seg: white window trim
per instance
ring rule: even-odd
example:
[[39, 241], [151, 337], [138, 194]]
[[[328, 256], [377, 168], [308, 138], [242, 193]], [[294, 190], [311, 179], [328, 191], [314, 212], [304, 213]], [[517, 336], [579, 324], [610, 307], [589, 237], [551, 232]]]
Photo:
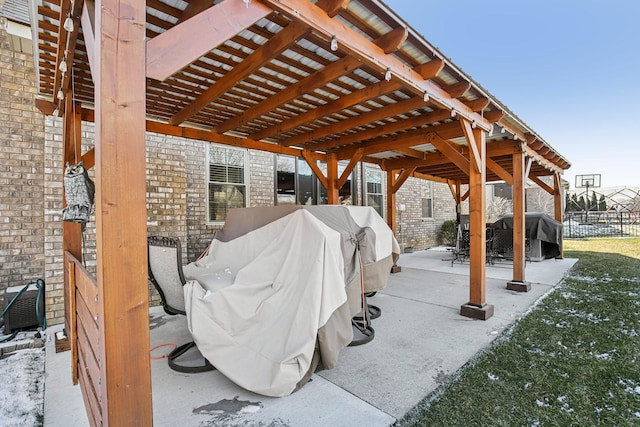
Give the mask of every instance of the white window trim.
[[361, 163], [361, 175], [362, 183], [361, 187], [362, 191], [362, 205], [368, 206], [368, 195], [370, 194], [368, 191], [367, 170], [375, 171], [380, 173], [381, 177], [381, 193], [370, 193], [376, 195], [380, 194], [382, 200], [381, 202], [382, 218], [386, 220], [386, 205], [387, 201], [386, 194], [386, 180], [384, 175], [386, 171], [373, 167], [371, 167], [364, 163]]
[[209, 216], [210, 215], [209, 202], [210, 204], [209, 195], [209, 173], [210, 151], [211, 147], [227, 149], [239, 151], [244, 153], [244, 180], [246, 191], [246, 200], [245, 207], [250, 207], [250, 183], [249, 179], [250, 175], [249, 171], [250, 163], [248, 149], [244, 149], [221, 144], [210, 143], [206, 146], [204, 178], [205, 180], [205, 197], [206, 203], [205, 207], [206, 211], [206, 225], [219, 225], [224, 224], [225, 221], [217, 220], [211, 220]]
[[[429, 186], [429, 196], [428, 198], [420, 196], [421, 221], [431, 221], [435, 219], [434, 199], [433, 188], [433, 182], [429, 181], [427, 181], [427, 182]], [[431, 201], [431, 216], [423, 216], [422, 203], [423, 198], [424, 199], [430, 199]]]

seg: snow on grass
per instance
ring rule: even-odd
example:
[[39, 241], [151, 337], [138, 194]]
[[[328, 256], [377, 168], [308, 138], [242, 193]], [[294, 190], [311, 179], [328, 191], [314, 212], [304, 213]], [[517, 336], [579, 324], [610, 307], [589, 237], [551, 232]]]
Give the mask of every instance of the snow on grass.
[[[640, 363], [640, 341], [636, 340], [640, 329], [639, 303], [640, 285], [640, 256], [598, 251], [589, 248], [579, 254], [579, 261], [561, 283], [530, 308], [516, 326], [503, 333], [489, 350], [485, 352], [456, 376], [456, 380], [451, 382], [424, 406], [420, 405], [399, 422], [399, 426], [447, 425], [453, 426], [482, 425], [489, 420], [495, 425], [640, 425], [640, 378], [637, 367]], [[628, 246], [637, 253], [640, 239], [634, 239]], [[594, 248], [602, 243], [594, 241]], [[614, 247], [621, 248], [617, 240]]]
[[39, 426], [43, 425], [44, 389], [44, 379], [45, 352], [44, 348], [19, 350], [9, 354], [0, 360], [0, 377], [3, 385], [0, 389], [0, 424], [4, 427], [22, 427]]

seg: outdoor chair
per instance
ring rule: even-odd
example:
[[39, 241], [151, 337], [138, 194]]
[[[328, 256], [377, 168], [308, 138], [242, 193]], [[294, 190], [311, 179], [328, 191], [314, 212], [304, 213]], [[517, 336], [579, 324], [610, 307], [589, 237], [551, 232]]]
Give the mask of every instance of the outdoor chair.
[[492, 227], [487, 227], [486, 230], [486, 263], [493, 265], [495, 264], [495, 258], [493, 248], [494, 231]]
[[[182, 257], [180, 240], [176, 238], [153, 236], [148, 236], [148, 271], [149, 279], [159, 293], [164, 311], [170, 315], [186, 315], [183, 287], [186, 282], [182, 268]], [[191, 341], [174, 349], [168, 356], [168, 364], [173, 370], [190, 373], [209, 371], [215, 369], [205, 358], [201, 366], [183, 365], [177, 363], [177, 358], [183, 355], [196, 346], [195, 342]]]
[[453, 251], [453, 256], [451, 260], [452, 266], [456, 260], [460, 261], [462, 263], [465, 259], [469, 257], [470, 247], [470, 229], [464, 229], [459, 226], [458, 233], [456, 241], [456, 245]]
[[[492, 243], [491, 248], [492, 256], [494, 260], [513, 260], [513, 229], [507, 229], [495, 228], [493, 231]], [[528, 237], [525, 240], [525, 260], [531, 262], [530, 251], [530, 243]]]

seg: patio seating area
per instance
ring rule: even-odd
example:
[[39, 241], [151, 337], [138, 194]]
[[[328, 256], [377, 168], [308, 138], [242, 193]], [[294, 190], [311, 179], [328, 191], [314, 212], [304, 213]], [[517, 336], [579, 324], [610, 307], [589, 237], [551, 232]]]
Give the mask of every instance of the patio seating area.
[[[389, 426], [436, 389], [499, 336], [559, 283], [576, 259], [548, 260], [526, 264], [526, 276], [533, 286], [529, 292], [514, 292], [506, 289], [506, 282], [512, 278], [512, 264], [500, 263], [487, 266], [487, 301], [495, 306], [495, 315], [485, 321], [473, 320], [459, 315], [460, 305], [468, 301], [469, 285], [469, 264], [442, 262], [449, 253], [444, 247], [401, 255], [398, 264], [403, 271], [391, 275], [388, 286], [368, 300], [382, 309], [382, 316], [372, 322], [376, 332], [374, 341], [364, 345], [342, 349], [337, 368], [313, 374], [312, 381], [288, 397], [272, 398], [248, 392], [232, 383], [217, 371], [194, 374], [179, 373], [169, 369], [165, 358], [151, 360], [154, 424], [161, 426], [179, 425], [183, 426], [222, 425], [309, 426], [346, 425]], [[88, 421], [79, 386], [72, 386], [69, 372], [70, 352], [55, 353], [54, 341], [47, 342], [44, 426], [87, 426]], [[191, 340], [184, 316], [168, 316], [160, 306], [150, 309], [151, 348], [158, 346], [151, 354], [152, 358], [168, 353], [174, 343], [178, 345]], [[55, 326], [48, 335], [54, 336]]]

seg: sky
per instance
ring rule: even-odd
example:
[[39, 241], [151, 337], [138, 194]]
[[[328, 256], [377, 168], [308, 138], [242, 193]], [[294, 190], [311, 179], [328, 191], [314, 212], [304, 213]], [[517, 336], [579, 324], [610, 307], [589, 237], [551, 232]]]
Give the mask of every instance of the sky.
[[397, 14], [429, 42], [515, 114], [572, 164], [562, 177], [574, 188], [576, 174], [601, 174], [601, 187], [624, 186], [640, 186], [640, 0], [462, 0], [382, 0]]

